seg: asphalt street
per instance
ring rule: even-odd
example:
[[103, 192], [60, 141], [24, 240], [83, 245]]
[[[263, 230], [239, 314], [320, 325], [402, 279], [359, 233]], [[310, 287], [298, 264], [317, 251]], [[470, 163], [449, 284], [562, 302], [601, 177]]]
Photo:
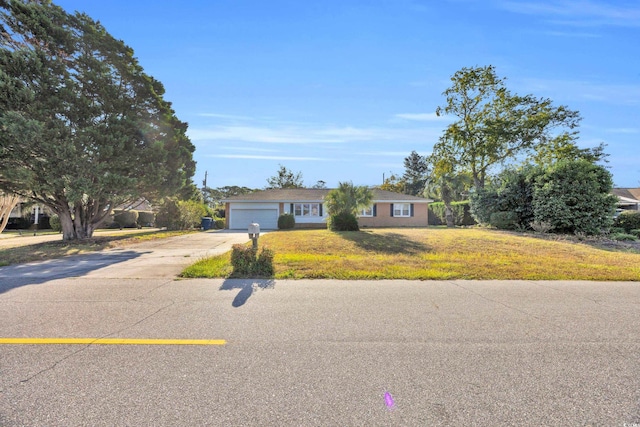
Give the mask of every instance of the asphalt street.
[[[0, 337], [136, 338], [226, 340], [225, 345], [122, 345], [0, 344], [0, 426], [221, 426], [290, 425], [294, 426], [575, 425], [640, 426], [640, 284], [627, 282], [459, 281], [307, 281], [177, 280], [173, 277], [142, 278], [125, 264], [142, 262], [137, 248], [125, 260], [51, 276], [33, 264], [31, 276], [22, 276], [14, 269], [0, 268]], [[164, 257], [165, 262], [178, 261], [177, 257]], [[147, 253], [151, 266], [158, 263]]]

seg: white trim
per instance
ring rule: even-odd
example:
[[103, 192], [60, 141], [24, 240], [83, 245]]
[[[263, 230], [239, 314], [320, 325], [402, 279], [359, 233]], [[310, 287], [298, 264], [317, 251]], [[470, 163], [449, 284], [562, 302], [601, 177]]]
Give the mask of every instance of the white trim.
[[[374, 217], [374, 204], [371, 204], [368, 208], [360, 209], [359, 214], [358, 212], [358, 217], [368, 218], [369, 217]], [[366, 211], [370, 211], [371, 212], [367, 214]]]
[[[404, 218], [412, 217], [411, 216], [411, 203], [407, 202], [403, 202], [401, 203], [394, 203], [393, 206], [393, 217]], [[407, 211], [406, 215], [405, 213], [404, 215], [404, 209], [403, 209], [406, 205]], [[397, 207], [402, 205], [405, 205], [403, 206], [398, 211]], [[399, 214], [396, 212], [400, 212]]]

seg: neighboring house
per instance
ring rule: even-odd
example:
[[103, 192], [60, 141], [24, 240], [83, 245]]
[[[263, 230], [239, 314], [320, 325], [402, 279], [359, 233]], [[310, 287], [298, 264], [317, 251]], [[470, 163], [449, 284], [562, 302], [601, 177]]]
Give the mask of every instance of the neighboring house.
[[618, 197], [617, 207], [619, 211], [624, 210], [640, 210], [640, 188], [615, 188], [610, 192]]
[[[295, 216], [296, 228], [325, 228], [328, 217], [324, 199], [331, 189], [274, 189], [253, 192], [249, 194], [234, 196], [224, 200], [226, 216], [226, 227], [230, 229], [246, 230], [249, 224], [258, 223], [263, 230], [277, 229], [277, 221], [280, 214], [291, 213]], [[373, 199], [372, 204], [357, 215], [360, 227], [426, 227], [428, 223], [428, 205], [432, 200], [383, 190], [373, 189]]]

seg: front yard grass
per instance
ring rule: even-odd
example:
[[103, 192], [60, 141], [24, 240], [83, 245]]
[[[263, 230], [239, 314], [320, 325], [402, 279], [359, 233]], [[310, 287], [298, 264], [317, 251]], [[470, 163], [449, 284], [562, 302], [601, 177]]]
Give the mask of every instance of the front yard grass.
[[[616, 252], [576, 242], [543, 239], [528, 235], [476, 228], [467, 229], [427, 228], [423, 229], [369, 229], [358, 232], [333, 232], [326, 230], [296, 230], [272, 232], [260, 237], [259, 244], [275, 251], [275, 279], [437, 279], [441, 280], [454, 279], [567, 280], [640, 281], [640, 253]], [[231, 278], [230, 253], [222, 255], [201, 260], [183, 271], [182, 277]]]

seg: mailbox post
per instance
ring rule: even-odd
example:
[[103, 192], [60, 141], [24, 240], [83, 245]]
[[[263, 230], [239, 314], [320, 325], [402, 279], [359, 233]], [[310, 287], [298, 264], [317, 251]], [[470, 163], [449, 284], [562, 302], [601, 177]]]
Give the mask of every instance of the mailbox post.
[[253, 249], [257, 250], [258, 246], [258, 240], [260, 232], [260, 225], [257, 223], [251, 223], [248, 227], [248, 232], [249, 238], [251, 238], [252, 239]]

